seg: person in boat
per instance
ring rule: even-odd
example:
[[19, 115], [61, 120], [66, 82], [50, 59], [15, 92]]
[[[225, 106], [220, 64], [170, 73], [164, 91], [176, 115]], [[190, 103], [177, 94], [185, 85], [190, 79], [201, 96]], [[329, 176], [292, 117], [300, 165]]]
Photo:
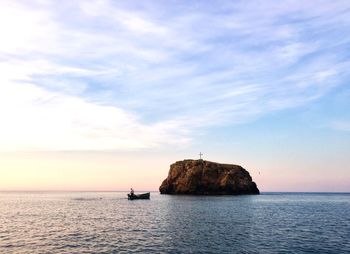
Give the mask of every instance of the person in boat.
[[133, 197], [134, 195], [134, 191], [132, 187], [130, 190], [130, 196]]

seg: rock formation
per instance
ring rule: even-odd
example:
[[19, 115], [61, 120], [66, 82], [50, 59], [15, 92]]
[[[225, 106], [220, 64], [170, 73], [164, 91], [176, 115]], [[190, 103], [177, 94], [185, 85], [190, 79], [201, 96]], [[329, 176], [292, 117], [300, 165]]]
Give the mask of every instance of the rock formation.
[[168, 177], [163, 182], [159, 188], [161, 194], [185, 194], [208, 195], [222, 195], [229, 194], [233, 195], [238, 194], [259, 194], [259, 191], [254, 181], [253, 183], [250, 173], [240, 166], [229, 164], [223, 164], [207, 161], [201, 159], [199, 160], [190, 160], [178, 161], [170, 166]]

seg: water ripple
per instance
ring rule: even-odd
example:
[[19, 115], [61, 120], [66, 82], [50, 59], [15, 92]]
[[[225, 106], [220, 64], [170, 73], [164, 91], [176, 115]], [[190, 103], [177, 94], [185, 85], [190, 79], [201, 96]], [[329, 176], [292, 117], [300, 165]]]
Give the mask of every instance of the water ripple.
[[279, 193], [256, 196], [232, 196], [210, 197], [186, 196], [163, 196], [152, 192], [152, 200], [127, 201], [124, 193], [0, 193], [0, 253], [145, 253], [149, 252], [164, 253], [350, 253], [350, 247], [350, 194], [283, 194]]

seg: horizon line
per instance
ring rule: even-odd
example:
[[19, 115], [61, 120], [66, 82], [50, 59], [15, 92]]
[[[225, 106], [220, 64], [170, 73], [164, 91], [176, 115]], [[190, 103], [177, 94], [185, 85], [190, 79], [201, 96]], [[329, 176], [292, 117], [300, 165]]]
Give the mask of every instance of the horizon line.
[[[129, 190], [0, 190], [0, 193], [13, 192], [38, 192], [36, 193], [43, 192], [129, 192]], [[350, 191], [260, 191], [260, 194], [267, 193], [287, 193], [285, 194], [292, 193], [302, 193], [315, 194], [320, 193], [320, 194], [324, 193], [343, 194], [350, 194]], [[161, 192], [158, 190], [140, 190], [136, 192]], [[233, 196], [231, 195], [222, 195], [225, 196]], [[172, 195], [177, 195], [175, 194], [169, 194]]]

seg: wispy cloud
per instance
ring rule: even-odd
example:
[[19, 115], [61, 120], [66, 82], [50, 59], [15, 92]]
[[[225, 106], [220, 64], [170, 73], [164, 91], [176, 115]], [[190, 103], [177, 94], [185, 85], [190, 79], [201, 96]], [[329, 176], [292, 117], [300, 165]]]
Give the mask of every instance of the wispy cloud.
[[339, 120], [337, 121], [333, 121], [331, 124], [331, 126], [333, 129], [343, 131], [350, 132], [350, 121], [343, 121], [345, 120], [339, 121]]
[[139, 122], [135, 115], [115, 107], [95, 104], [80, 98], [47, 91], [29, 83], [23, 83], [19, 85], [15, 83], [8, 83], [1, 89], [0, 102], [0, 114], [2, 118], [0, 137], [1, 141], [0, 150], [9, 150], [13, 151], [20, 150], [91, 150], [122, 149], [126, 150], [157, 147], [164, 144], [173, 145], [186, 145], [189, 140], [183, 136], [181, 125], [175, 121], [169, 122], [154, 123], [146, 125]]
[[152, 147], [168, 144], [189, 144], [192, 130], [217, 125], [248, 121], [270, 112], [304, 105], [323, 97], [349, 79], [348, 47], [350, 40], [348, 33], [350, 26], [350, 4], [346, 1], [315, 1], [304, 3], [289, 1], [278, 3], [274, 1], [255, 2], [235, 1], [206, 2], [200, 5], [189, 2], [163, 3], [158, 1], [138, 2], [104, 1], [64, 1], [59, 4], [54, 1], [2, 1], [0, 11], [0, 68], [1, 72], [0, 83], [1, 110], [4, 124], [0, 126], [1, 149], [21, 149], [132, 149]]

